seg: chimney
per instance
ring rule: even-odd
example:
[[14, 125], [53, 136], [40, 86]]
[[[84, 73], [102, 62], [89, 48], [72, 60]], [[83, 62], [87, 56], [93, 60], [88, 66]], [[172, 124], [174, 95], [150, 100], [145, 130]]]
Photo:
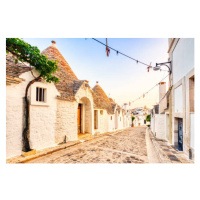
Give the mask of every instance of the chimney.
[[160, 82], [159, 85], [159, 114], [164, 112], [164, 109], [167, 108], [167, 96], [165, 96], [166, 92], [166, 82]]

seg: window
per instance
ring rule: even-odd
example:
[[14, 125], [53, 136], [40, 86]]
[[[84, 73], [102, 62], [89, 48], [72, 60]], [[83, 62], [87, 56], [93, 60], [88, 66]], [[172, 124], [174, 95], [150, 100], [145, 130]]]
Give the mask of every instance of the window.
[[46, 96], [45, 91], [47, 89], [43, 88], [36, 87], [36, 101], [43, 102], [45, 102], [45, 94]]
[[121, 118], [120, 116], [120, 120], [121, 122]]
[[103, 115], [103, 110], [100, 110], [100, 114]]
[[112, 117], [111, 115], [111, 119], [112, 121]]

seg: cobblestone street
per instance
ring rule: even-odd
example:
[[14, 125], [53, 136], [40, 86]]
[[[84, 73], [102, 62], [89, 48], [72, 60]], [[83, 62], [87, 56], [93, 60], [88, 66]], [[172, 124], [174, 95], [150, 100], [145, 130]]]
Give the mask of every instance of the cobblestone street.
[[148, 161], [145, 136], [146, 132], [146, 127], [138, 127], [136, 128], [130, 128], [118, 133], [112, 133], [108, 135], [78, 144], [75, 146], [49, 154], [45, 156], [40, 157], [30, 161], [27, 163], [147, 163]]

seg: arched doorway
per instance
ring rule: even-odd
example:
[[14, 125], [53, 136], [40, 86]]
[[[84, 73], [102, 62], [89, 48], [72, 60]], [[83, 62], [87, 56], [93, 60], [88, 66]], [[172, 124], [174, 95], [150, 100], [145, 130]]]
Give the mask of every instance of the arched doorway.
[[86, 97], [84, 97], [79, 100], [77, 111], [77, 132], [78, 136], [82, 134], [83, 134], [87, 133], [92, 134], [92, 108], [90, 100]]

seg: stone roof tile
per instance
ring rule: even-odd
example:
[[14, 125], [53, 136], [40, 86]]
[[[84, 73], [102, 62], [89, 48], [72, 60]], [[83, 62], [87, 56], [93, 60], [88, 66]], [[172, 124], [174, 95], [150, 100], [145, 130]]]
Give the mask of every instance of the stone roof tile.
[[100, 86], [100, 84], [99, 86], [98, 84], [94, 86], [92, 90], [93, 90], [93, 96], [94, 104], [95, 108], [104, 109], [106, 109], [109, 114], [113, 114], [114, 113], [112, 105], [110, 100], [104, 91]]
[[15, 63], [15, 59], [11, 53], [7, 53], [9, 54], [6, 54], [6, 84], [10, 85], [11, 84], [17, 84], [25, 80], [21, 78], [18, 77], [22, 74], [26, 72], [30, 71], [30, 67], [29, 67], [24, 64], [20, 62], [19, 61], [16, 65]]

